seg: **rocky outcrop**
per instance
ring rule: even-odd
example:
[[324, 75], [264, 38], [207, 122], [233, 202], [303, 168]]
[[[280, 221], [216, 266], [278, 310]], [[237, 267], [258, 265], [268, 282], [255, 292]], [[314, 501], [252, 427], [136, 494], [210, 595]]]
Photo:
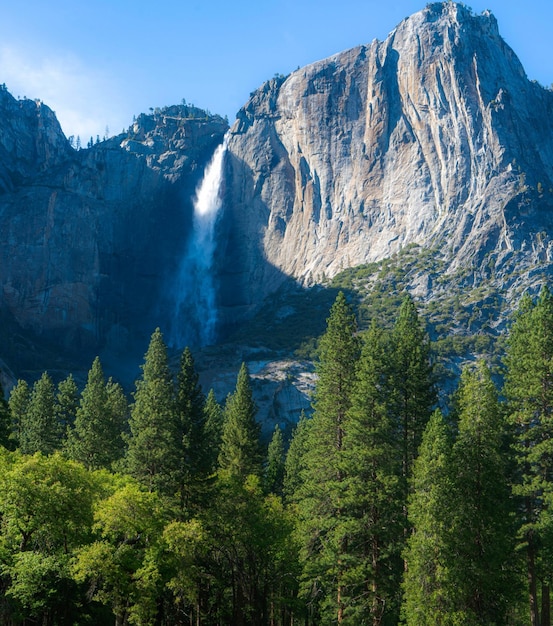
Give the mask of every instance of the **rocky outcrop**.
[[[252, 314], [290, 276], [305, 286], [324, 282], [342, 269], [387, 258], [416, 244], [430, 253], [432, 265], [457, 281], [439, 282], [435, 275], [416, 273], [408, 287], [421, 299], [433, 299], [438, 289], [462, 288], [487, 276], [504, 293], [551, 274], [553, 218], [553, 93], [527, 78], [517, 57], [500, 36], [495, 18], [488, 12], [476, 16], [462, 4], [438, 2], [402, 22], [386, 39], [352, 49], [265, 83], [250, 97], [230, 131], [224, 169], [222, 216], [218, 223], [215, 265], [221, 321], [228, 327]], [[51, 110], [38, 101], [15, 100], [4, 88], [0, 89], [0, 317], [78, 354], [105, 350], [126, 355], [134, 344], [133, 365], [140, 360], [152, 329], [171, 315], [171, 288], [190, 233], [193, 193], [205, 166], [228, 127], [224, 119], [183, 104], [139, 116], [127, 132], [84, 150], [74, 150], [64, 136]]]
[[39, 100], [17, 100], [11, 96], [3, 84], [0, 91], [0, 194], [8, 193], [28, 181], [34, 176], [52, 167], [68, 158], [72, 149], [62, 132], [54, 113]]
[[52, 112], [40, 103], [14, 100], [4, 89], [0, 94], [0, 308], [7, 311], [22, 328], [57, 342], [60, 348], [86, 354], [86, 358], [104, 348], [126, 352], [135, 340], [140, 356], [154, 327], [163, 324], [170, 297], [170, 288], [190, 227], [193, 195], [204, 166], [227, 129], [227, 122], [190, 106], [169, 107], [150, 115], [141, 115], [126, 133], [77, 152], [68, 144]]
[[477, 271], [483, 264], [494, 266], [499, 280], [514, 280], [513, 268], [529, 272], [537, 265], [548, 268], [552, 256], [553, 162], [553, 93], [528, 79], [517, 57], [499, 35], [496, 19], [488, 12], [477, 16], [460, 3], [436, 3], [400, 23], [385, 41], [355, 48], [263, 84], [239, 113], [230, 135], [226, 177], [225, 218], [222, 224], [226, 246], [222, 252], [222, 298], [229, 316], [249, 311], [289, 275], [306, 284], [320, 282], [344, 268], [386, 258], [411, 243], [436, 248], [450, 274], [462, 267]]

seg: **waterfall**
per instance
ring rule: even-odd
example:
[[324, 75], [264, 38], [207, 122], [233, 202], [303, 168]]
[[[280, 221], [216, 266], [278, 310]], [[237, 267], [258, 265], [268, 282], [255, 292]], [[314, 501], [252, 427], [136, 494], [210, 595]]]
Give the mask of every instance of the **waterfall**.
[[173, 285], [175, 306], [171, 333], [173, 346], [181, 348], [187, 345], [209, 345], [215, 340], [217, 320], [216, 296], [212, 270], [215, 247], [215, 227], [221, 204], [220, 190], [223, 174], [224, 158], [227, 146], [227, 137], [225, 136], [223, 143], [216, 149], [210, 162], [206, 168], [203, 178], [196, 191], [194, 207], [192, 233], [186, 250], [181, 261], [175, 284]]

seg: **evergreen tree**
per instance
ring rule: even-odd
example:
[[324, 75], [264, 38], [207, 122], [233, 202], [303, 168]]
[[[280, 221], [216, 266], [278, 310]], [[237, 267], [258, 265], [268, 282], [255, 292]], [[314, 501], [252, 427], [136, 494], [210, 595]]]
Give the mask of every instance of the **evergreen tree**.
[[398, 623], [402, 566], [401, 552], [402, 544], [402, 494], [400, 478], [400, 466], [397, 450], [395, 426], [391, 416], [389, 399], [391, 395], [388, 358], [381, 332], [374, 324], [366, 335], [357, 369], [356, 379], [351, 396], [351, 406], [346, 415], [343, 453], [341, 466], [343, 474], [341, 522], [341, 530], [345, 567], [343, 596], [344, 610], [344, 623], [353, 625], [365, 623], [374, 625]]
[[473, 372], [466, 367], [462, 374], [456, 399], [458, 435], [453, 446], [451, 480], [452, 522], [450, 530], [450, 595], [455, 599], [456, 619], [468, 624], [502, 625], [508, 623], [510, 610], [519, 598], [514, 555], [514, 540], [515, 532], [510, 502], [510, 492], [505, 454], [505, 427], [496, 392], [490, 373], [484, 362], [480, 362]]
[[437, 400], [433, 383], [433, 370], [430, 358], [430, 343], [412, 299], [408, 294], [402, 302], [392, 336], [393, 364], [393, 386], [394, 409], [401, 439], [402, 461], [402, 472], [404, 479], [404, 488], [407, 489], [413, 463], [416, 458], [426, 424]]
[[413, 464], [417, 456], [424, 430], [436, 401], [433, 379], [433, 369], [430, 357], [430, 343], [411, 296], [407, 294], [402, 303], [392, 333], [390, 350], [393, 355], [391, 366], [392, 370], [391, 396], [397, 429], [398, 441], [398, 450], [401, 456], [402, 494], [401, 500], [403, 504], [404, 542], [411, 531], [407, 511], [407, 505], [411, 482]]
[[[550, 621], [549, 582], [553, 577], [553, 569], [551, 556], [553, 529], [549, 528], [548, 495], [552, 493], [553, 445], [553, 345], [553, 299], [548, 289], [544, 286], [536, 305], [528, 295], [522, 299], [508, 338], [508, 348], [505, 361], [506, 369], [504, 393], [508, 401], [508, 419], [515, 432], [515, 451], [518, 469], [513, 490], [520, 503], [521, 526], [519, 530], [520, 546], [526, 550], [530, 604], [530, 619], [532, 626], [542, 626]], [[541, 619], [538, 602], [540, 594], [542, 599]], [[542, 588], [539, 592], [539, 580]]]
[[109, 468], [113, 462], [122, 455], [121, 422], [114, 414], [110, 404], [108, 390], [100, 360], [96, 357], [89, 372], [86, 385], [82, 393], [73, 428], [69, 431], [66, 446], [69, 457], [80, 462], [90, 469]]
[[113, 443], [113, 452], [114, 460], [120, 460], [124, 454], [124, 437], [128, 425], [129, 413], [129, 406], [127, 397], [121, 384], [109, 377], [106, 384], [107, 400], [107, 410], [109, 413], [113, 432], [117, 434]]
[[343, 498], [343, 485], [342, 458], [344, 431], [344, 421], [351, 404], [351, 393], [355, 376], [355, 367], [359, 351], [354, 314], [341, 291], [331, 309], [326, 331], [320, 341], [317, 368], [318, 378], [314, 400], [314, 412], [309, 432], [309, 439], [302, 485], [297, 495], [302, 541], [303, 593], [312, 607], [313, 618], [317, 620], [317, 612], [321, 611], [324, 622], [335, 619], [342, 624], [344, 617], [344, 591], [346, 566], [344, 560], [346, 549], [342, 528]]
[[219, 452], [221, 445], [223, 425], [223, 411], [216, 399], [214, 390], [210, 389], [204, 405], [204, 429], [206, 465], [210, 474], [215, 472], [217, 468]]
[[11, 433], [12, 425], [9, 405], [5, 398], [3, 386], [0, 381], [0, 445], [8, 449], [11, 449], [12, 445]]
[[35, 382], [31, 394], [28, 409], [21, 425], [20, 440], [20, 450], [25, 454], [33, 454], [38, 451], [48, 456], [61, 447], [62, 430], [57, 420], [55, 409], [55, 389], [51, 378], [48, 373], [44, 372], [39, 380]]
[[456, 623], [452, 618], [452, 603], [447, 593], [450, 558], [448, 539], [452, 518], [450, 503], [451, 487], [450, 463], [451, 443], [447, 427], [440, 412], [435, 410], [428, 423], [424, 432], [418, 456], [414, 463], [412, 484], [413, 489], [409, 499], [408, 515], [414, 531], [408, 536], [405, 557], [406, 565], [403, 584], [404, 596], [402, 615], [404, 623], [408, 626], [449, 626]]
[[235, 391], [228, 397], [225, 405], [221, 447], [219, 455], [219, 467], [225, 475], [243, 481], [251, 474], [261, 476], [262, 454], [260, 444], [260, 427], [255, 418], [257, 410], [253, 397], [250, 378], [247, 366], [243, 362], [238, 375]]
[[165, 495], [175, 496], [178, 486], [178, 471], [181, 446], [175, 408], [172, 378], [168, 363], [167, 349], [159, 327], [153, 333], [142, 367], [143, 372], [141, 377], [136, 383], [136, 389], [129, 422], [130, 432], [126, 461], [127, 471], [151, 491], [156, 490]]
[[282, 432], [278, 424], [275, 427], [272, 438], [269, 444], [267, 452], [267, 463], [265, 471], [265, 489], [267, 493], [271, 493], [281, 495], [283, 488], [285, 456], [284, 447], [284, 442]]
[[177, 377], [176, 408], [181, 446], [181, 452], [179, 460], [179, 487], [181, 507], [183, 509], [198, 500], [201, 484], [208, 472], [208, 461], [206, 457], [204, 433], [204, 422], [205, 418], [204, 409], [205, 398], [202, 392], [192, 355], [189, 349], [185, 348], [181, 356], [180, 365]]
[[18, 447], [20, 444], [22, 427], [25, 422], [27, 413], [29, 407], [31, 395], [31, 390], [27, 382], [23, 379], [19, 379], [11, 391], [8, 403], [11, 421], [11, 447]]
[[308, 419], [302, 410], [300, 418], [294, 429], [285, 459], [284, 476], [284, 485], [283, 489], [286, 501], [289, 504], [297, 502], [298, 496], [304, 477], [309, 436], [309, 428], [312, 424], [312, 420]]
[[79, 403], [79, 393], [77, 385], [71, 373], [67, 378], [59, 382], [57, 388], [55, 409], [58, 422], [64, 431], [73, 426], [76, 416]]

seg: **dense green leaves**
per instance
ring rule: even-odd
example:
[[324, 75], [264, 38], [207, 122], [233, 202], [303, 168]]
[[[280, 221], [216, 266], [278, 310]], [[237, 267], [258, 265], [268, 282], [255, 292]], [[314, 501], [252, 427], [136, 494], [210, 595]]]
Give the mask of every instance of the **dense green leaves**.
[[380, 331], [373, 325], [365, 337], [361, 356], [356, 368], [356, 377], [351, 396], [351, 406], [346, 416], [345, 425], [344, 447], [341, 464], [343, 476], [342, 517], [345, 540], [344, 550], [347, 564], [344, 579], [343, 601], [346, 605], [342, 623], [352, 625], [366, 622], [371, 624], [394, 623], [399, 615], [400, 598], [398, 592], [403, 568], [401, 558], [403, 526], [401, 518], [402, 500], [397, 434], [390, 405], [391, 383], [386, 353], [386, 345]]
[[261, 476], [262, 456], [259, 438], [260, 434], [260, 427], [255, 418], [257, 410], [253, 397], [250, 378], [247, 366], [244, 362], [239, 371], [235, 392], [228, 396], [225, 406], [219, 461], [220, 470], [226, 475], [244, 481], [251, 474]]
[[440, 412], [436, 411], [429, 420], [423, 435], [419, 456], [414, 464], [412, 493], [409, 500], [409, 519], [414, 529], [407, 542], [404, 587], [403, 619], [408, 626], [448, 626], [454, 623], [449, 611], [450, 603], [447, 593], [447, 586], [449, 579], [450, 556], [448, 542], [448, 537], [451, 519], [450, 501], [451, 487], [450, 461], [451, 455], [451, 442], [447, 427]]
[[334, 619], [342, 620], [345, 607], [343, 596], [347, 567], [345, 561], [347, 550], [347, 540], [342, 519], [344, 506], [343, 493], [345, 487], [342, 460], [344, 441], [344, 423], [351, 404], [351, 394], [355, 377], [355, 365], [359, 352], [359, 344], [355, 334], [356, 327], [354, 313], [341, 292], [331, 309], [326, 331], [321, 339], [317, 370], [319, 377], [315, 396], [313, 416], [303, 463], [302, 483], [295, 495], [298, 503], [297, 508], [300, 518], [300, 535], [302, 539], [302, 556], [303, 570], [302, 591], [307, 601], [315, 603], [314, 610], [320, 613], [324, 622]]
[[87, 384], [82, 392], [73, 427], [69, 430], [66, 445], [66, 449], [70, 458], [79, 461], [90, 469], [109, 468], [113, 462], [122, 456], [123, 452], [122, 432], [126, 415], [126, 401], [120, 387], [111, 381], [109, 386], [107, 386], [99, 359], [95, 358], [88, 376]]
[[532, 626], [540, 626], [540, 610], [538, 606], [538, 584], [542, 581], [542, 594], [546, 599], [542, 608], [548, 616], [550, 612], [548, 598], [550, 582], [553, 578], [553, 570], [551, 558], [553, 551], [553, 536], [549, 521], [549, 502], [553, 487], [553, 360], [553, 298], [548, 289], [544, 287], [536, 304], [528, 296], [522, 299], [509, 336], [507, 355], [505, 361], [507, 367], [504, 391], [508, 401], [508, 419], [514, 431], [514, 446], [517, 469], [513, 490], [518, 499], [520, 510], [519, 545], [526, 550], [531, 608], [530, 619]]
[[172, 497], [178, 489], [178, 470], [180, 462], [181, 441], [175, 406], [172, 375], [169, 366], [166, 346], [160, 330], [156, 329], [152, 336], [142, 369], [143, 375], [137, 382], [129, 424], [130, 430], [126, 463], [129, 473], [150, 490], [157, 490]]
[[46, 371], [33, 386], [26, 412], [21, 415], [21, 421], [19, 427], [19, 446], [22, 453], [29, 454], [40, 452], [47, 454], [51, 454], [60, 448], [62, 437], [62, 429], [57, 419], [55, 407], [55, 390], [53, 381]]
[[[429, 340], [411, 298], [404, 299], [395, 324], [383, 330], [375, 321], [368, 331], [358, 333], [354, 312], [343, 293], [338, 295], [321, 338], [312, 418], [301, 416], [287, 449], [279, 426], [268, 446], [261, 445], [253, 385], [246, 364], [240, 368], [235, 388], [221, 408], [212, 389], [205, 399], [190, 351], [185, 349], [174, 372], [160, 329], [152, 335], [129, 416], [124, 390], [112, 379], [106, 380], [97, 358], [80, 393], [72, 376], [55, 385], [46, 373], [32, 388], [20, 380], [9, 397], [9, 446], [20, 450], [0, 449], [0, 621], [13, 626], [36, 622], [44, 625], [103, 624], [237, 626], [339, 625], [484, 626], [547, 625], [553, 556], [552, 427], [553, 300], [546, 289], [536, 303], [524, 298], [511, 331], [506, 366], [505, 402], [500, 402], [488, 368], [482, 362], [463, 372], [458, 389], [447, 411], [430, 414], [435, 402]], [[521, 568], [527, 564], [532, 610], [521, 608]]]
[[210, 463], [204, 448], [208, 442], [204, 436], [205, 418], [204, 408], [205, 400], [199, 381], [199, 376], [195, 369], [194, 361], [190, 351], [187, 347], [182, 353], [179, 370], [177, 376], [176, 402], [175, 407], [180, 448], [177, 473], [178, 488], [180, 496], [181, 508], [189, 507], [196, 504], [200, 496], [201, 486], [210, 470]]

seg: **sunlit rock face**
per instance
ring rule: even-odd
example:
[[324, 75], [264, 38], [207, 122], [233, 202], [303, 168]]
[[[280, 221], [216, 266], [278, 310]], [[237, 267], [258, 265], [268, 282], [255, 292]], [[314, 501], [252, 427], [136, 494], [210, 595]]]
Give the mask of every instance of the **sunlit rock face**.
[[29, 101], [17, 101], [3, 89], [0, 93], [0, 307], [9, 313], [21, 327], [59, 342], [60, 348], [95, 351], [104, 347], [125, 350], [129, 341], [137, 337], [143, 351], [145, 340], [157, 325], [163, 325], [173, 277], [185, 244], [190, 224], [194, 191], [203, 169], [228, 127], [223, 118], [210, 116], [192, 107], [170, 107], [148, 116], [142, 114], [127, 132], [85, 150], [75, 151], [64, 136], [54, 115], [45, 105]]
[[344, 268], [385, 258], [412, 243], [435, 248], [446, 258], [450, 273], [463, 266], [477, 273], [483, 264], [494, 267], [498, 280], [511, 281], [513, 268], [530, 272], [536, 264], [550, 264], [553, 198], [553, 93], [530, 81], [514, 53], [499, 35], [497, 22], [491, 14], [474, 15], [462, 5], [448, 2], [434, 4], [400, 23], [385, 41], [351, 49], [264, 84], [241, 110], [230, 134], [224, 222], [227, 257], [222, 260], [228, 310], [245, 312], [289, 275], [308, 285], [334, 275]]
[[[217, 319], [226, 327], [248, 316], [290, 276], [305, 285], [321, 282], [345, 268], [386, 258], [413, 243], [433, 251], [451, 276], [461, 271], [472, 285], [484, 276], [506, 291], [551, 274], [553, 215], [553, 93], [527, 78], [517, 57], [500, 36], [492, 14], [475, 15], [461, 4], [435, 3], [402, 22], [384, 41], [354, 48], [263, 84], [250, 98], [230, 130], [221, 183], [222, 207], [217, 225], [213, 264], [214, 299], [219, 308]], [[176, 282], [189, 241], [195, 190], [207, 164], [229, 127], [224, 120], [183, 104], [140, 116], [126, 132], [78, 152], [68, 144], [51, 109], [37, 101], [17, 100], [0, 87], [0, 309], [19, 325], [74, 351], [105, 349], [125, 353], [135, 340], [142, 355], [152, 330], [174, 316]], [[433, 298], [437, 285], [427, 276], [415, 275], [411, 287], [417, 297]]]

